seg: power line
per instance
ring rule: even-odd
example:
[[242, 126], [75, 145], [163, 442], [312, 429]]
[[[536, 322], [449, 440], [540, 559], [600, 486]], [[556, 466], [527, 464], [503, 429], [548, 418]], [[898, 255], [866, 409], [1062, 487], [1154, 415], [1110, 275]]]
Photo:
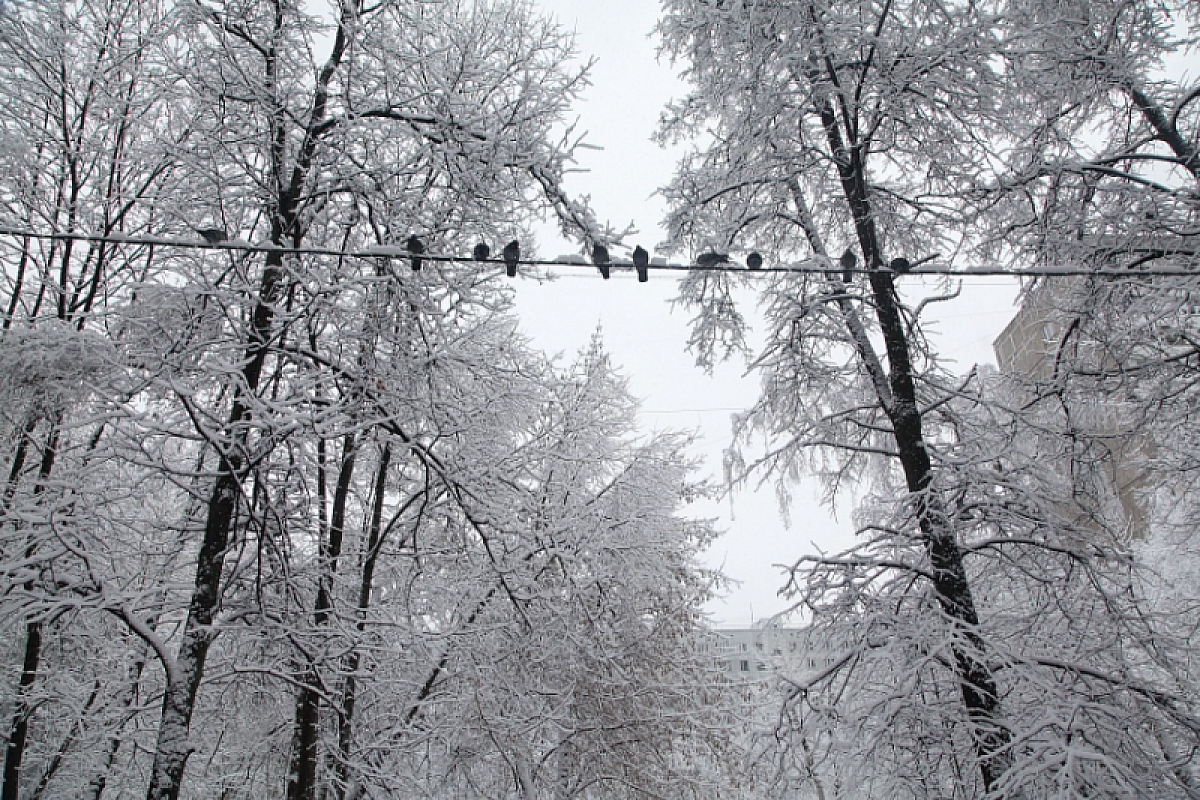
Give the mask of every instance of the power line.
[[[378, 245], [352, 251], [318, 247], [286, 247], [267, 242], [258, 244], [238, 239], [216, 241], [185, 238], [68, 232], [40, 232], [0, 226], [0, 234], [24, 239], [81, 241], [119, 245], [136, 245], [201, 250], [221, 250], [251, 253], [277, 253], [297, 255], [320, 255], [345, 258], [410, 260], [413, 255], [404, 245]], [[905, 275], [942, 275], [966, 278], [1003, 276], [1019, 278], [1089, 276], [1136, 278], [1146, 276], [1200, 276], [1200, 271], [1168, 267], [1128, 269], [1106, 268], [1035, 267], [1025, 270], [1015, 270], [998, 267], [973, 267], [958, 269], [921, 264]], [[645, 269], [655, 271], [722, 272], [744, 275], [771, 274], [869, 274], [875, 270], [863, 267], [846, 268], [811, 260], [773, 267], [764, 266], [754, 269], [737, 267], [726, 261], [720, 264], [672, 263], [656, 257]], [[596, 269], [594, 265], [579, 255], [549, 260], [523, 258], [516, 260], [519, 265]], [[506, 265], [503, 258], [478, 259], [473, 257], [420, 252], [420, 260], [434, 262]], [[634, 265], [626, 259], [616, 259], [606, 266], [618, 270], [634, 271]]]

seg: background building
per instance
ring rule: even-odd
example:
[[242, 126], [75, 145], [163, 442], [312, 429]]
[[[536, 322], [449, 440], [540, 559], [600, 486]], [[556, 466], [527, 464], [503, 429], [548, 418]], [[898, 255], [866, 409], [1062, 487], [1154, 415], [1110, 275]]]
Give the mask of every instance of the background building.
[[808, 627], [789, 627], [771, 619], [748, 627], [721, 627], [714, 631], [714, 657], [728, 678], [735, 681], [764, 679], [779, 671], [793, 676], [832, 665], [841, 644]]
[[[993, 348], [1001, 372], [1014, 380], [1009, 384], [1028, 396], [1023, 399], [1032, 405], [1039, 393], [1051, 394], [1063, 391], [1065, 377], [1058, 374], [1060, 369], [1087, 366], [1099, 370], [1113, 366], [1110, 355], [1096, 342], [1080, 334], [1079, 320], [1087, 314], [1088, 282], [1086, 277], [1045, 277], [1026, 294], [1020, 310], [994, 341]], [[1070, 424], [1086, 447], [1061, 459], [1057, 467], [1096, 500], [1092, 509], [1106, 508], [1119, 517], [1126, 537], [1143, 538], [1149, 518], [1150, 486], [1145, 465], [1153, 453], [1153, 442], [1139, 431], [1135, 420], [1116, 395], [1103, 393], [1086, 398], [1072, 398]], [[1095, 524], [1077, 509], [1063, 509], [1075, 526], [1085, 529]], [[1048, 442], [1044, 452], [1048, 459], [1062, 455], [1057, 443]]]

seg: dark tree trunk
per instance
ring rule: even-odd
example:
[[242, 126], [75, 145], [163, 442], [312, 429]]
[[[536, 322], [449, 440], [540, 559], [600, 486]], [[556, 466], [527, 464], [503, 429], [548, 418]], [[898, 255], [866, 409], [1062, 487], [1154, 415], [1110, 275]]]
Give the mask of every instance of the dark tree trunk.
[[40, 657], [42, 635], [42, 623], [29, 621], [26, 625], [26, 636], [22, 671], [18, 686], [18, 702], [14, 712], [7, 745], [3, 781], [2, 800], [18, 800], [20, 787], [21, 767], [28, 734], [29, 721], [34, 709], [29, 701], [36, 678]]
[[[19, 680], [16, 706], [14, 710], [6, 749], [3, 782], [0, 792], [0, 800], [19, 800], [21, 766], [27, 743], [29, 723], [35, 709], [30, 699], [40, 664], [43, 626], [39, 619], [26, 622], [26, 635], [21, 676]], [[52, 423], [38, 470], [38, 481], [33, 490], [35, 496], [42, 493], [53, 469], [57, 453], [62, 419], [61, 413]], [[11, 501], [16, 485], [19, 480], [20, 466], [27, 456], [27, 442], [34, 426], [28, 426], [18, 450], [5, 492], [5, 506]], [[26, 545], [25, 558], [31, 561], [37, 543], [31, 541]], [[32, 583], [27, 583], [25, 589], [31, 592], [34, 588]]]
[[231, 435], [226, 451], [220, 454], [218, 473], [207, 507], [204, 534], [197, 560], [195, 583], [179, 650], [172, 664], [166, 665], [167, 680], [147, 800], [178, 800], [186, 763], [191, 751], [188, 739], [191, 718], [208, 651], [215, 636], [212, 627], [219, 601], [221, 575], [240, 496], [242, 479], [246, 470], [244, 448], [251, 395], [257, 390], [268, 351], [275, 304], [280, 292], [283, 276], [281, 252], [268, 253], [245, 356], [241, 387], [237, 389], [225, 429]]
[[[301, 686], [296, 700], [293, 749], [288, 789], [288, 800], [315, 800], [317, 793], [320, 701], [318, 665], [305, 653], [306, 662], [303, 667]], [[354, 434], [348, 434], [343, 439], [342, 461], [335, 490], [327, 541], [319, 543], [320, 558], [317, 596], [314, 605], [313, 625], [318, 632], [327, 625], [332, 611], [333, 584], [336, 579], [344, 532], [346, 508], [351, 488], [356, 458], [356, 447]]]
[[[21, 765], [27, 736], [29, 709], [26, 700], [35, 679], [40, 650], [40, 624], [27, 623], [22, 670], [16, 694], [17, 702], [9, 728], [0, 798], [4, 800], [14, 800], [18, 797]], [[32, 417], [26, 425], [13, 457], [9, 478], [4, 491], [3, 506], [7, 510], [18, 488], [21, 473], [28, 455], [30, 440], [36, 426], [36, 419]]]
[[147, 662], [144, 657], [139, 657], [134, 663], [131, 677], [123, 698], [122, 703], [125, 708], [125, 715], [120, 726], [113, 730], [105, 746], [103, 760], [94, 771], [93, 777], [89, 782], [85, 793], [81, 796], [81, 800], [100, 800], [106, 787], [110, 771], [122, 744], [122, 730], [137, 712], [136, 705], [139, 684]]
[[91, 715], [99, 697], [102, 686], [102, 681], [96, 678], [92, 690], [81, 711], [79, 717], [72, 726], [69, 732], [58, 745], [35, 786], [27, 796], [27, 800], [41, 800], [50, 782], [56, 774], [66, 756], [74, 747], [78, 738], [85, 728], [86, 722]]
[[[984, 660], [984, 646], [978, 632], [978, 616], [960, 548], [938, 496], [932, 491], [933, 469], [923, 432], [923, 422], [916, 394], [910, 346], [896, 293], [893, 274], [885, 265], [869, 193], [863, 143], [855, 141], [851, 112], [844, 107], [835, 108], [827, 93], [818, 93], [814, 108], [821, 121], [869, 274], [872, 298], [888, 361], [887, 392], [877, 398], [890, 421], [907, 487], [915, 502], [916, 516], [933, 571], [933, 587], [942, 610], [960, 629], [951, 647], [964, 706], [971, 724], [975, 752], [984, 789], [993, 790], [1005, 768], [1009, 734], [1001, 719], [996, 679]], [[810, 62], [807, 77], [814, 86], [826, 85], [819, 62]], [[866, 344], [857, 340], [864, 366], [871, 368], [875, 353], [861, 353]]]
[[932, 567], [934, 588], [941, 610], [961, 628], [951, 647], [965, 709], [970, 720], [981, 777], [986, 790], [992, 791], [1005, 767], [1009, 733], [1000, 718], [998, 690], [994, 675], [984, 661], [984, 644], [978, 632], [979, 619], [961, 551], [940, 499], [932, 490], [933, 470], [924, 438], [904, 329], [897, 309], [892, 274], [877, 270], [870, 277], [891, 362], [892, 407], [888, 410], [908, 488], [916, 502], [916, 514]]
[[[360, 634], [365, 630], [366, 613], [369, 608], [375, 569], [379, 553], [383, 543], [382, 517], [387, 479], [391, 458], [391, 444], [385, 444], [378, 463], [372, 501], [372, 505], [364, 547], [357, 603], [357, 613], [356, 632]], [[345, 667], [345, 679], [342, 695], [342, 713], [340, 718], [338, 734], [338, 755], [334, 769], [334, 781], [337, 800], [345, 800], [350, 757], [353, 747], [355, 710], [357, 695], [357, 683], [356, 674], [360, 664], [360, 653], [356, 647], [347, 657]]]

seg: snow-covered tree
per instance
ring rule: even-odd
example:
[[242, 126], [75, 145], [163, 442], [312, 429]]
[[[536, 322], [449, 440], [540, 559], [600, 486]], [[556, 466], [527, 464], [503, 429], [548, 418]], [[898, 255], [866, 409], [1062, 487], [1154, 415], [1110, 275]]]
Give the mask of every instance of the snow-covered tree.
[[[452, 251], [467, 234], [511, 232], [482, 226], [481, 219], [519, 223], [535, 192], [577, 225], [581, 212], [557, 191], [558, 174], [569, 153], [551, 142], [550, 130], [572, 95], [577, 77], [566, 71], [569, 43], [557, 30], [512, 5], [390, 3], [371, 5], [348, 1], [336, 4], [327, 22], [287, 3], [188, 4], [173, 10], [177, 27], [171, 54], [183, 77], [177, 102], [203, 110], [179, 158], [189, 172], [191, 195], [172, 199], [189, 205], [194, 222], [234, 238], [261, 238], [275, 246], [261, 260], [229, 256], [227, 278], [212, 272], [211, 257], [197, 265], [199, 286], [216, 294], [226, 322], [197, 376], [204, 386], [170, 386], [210, 447], [210, 487], [198, 520], [202, 533], [189, 609], [168, 669], [149, 797], [177, 797], [189, 751], [188, 731], [220, 608], [229, 549], [253, 519], [270, 532], [293, 472], [276, 461], [298, 415], [310, 413], [322, 370], [339, 367], [332, 380], [378, 381], [355, 360], [353, 370], [324, 353], [324, 339], [364, 328], [331, 292], [365, 278], [384, 280], [359, 262], [289, 256], [281, 249], [316, 242], [337, 247], [397, 244], [418, 233], [431, 253]], [[313, 797], [314, 691], [302, 669], [291, 796]], [[476, 277], [460, 272], [451, 291], [437, 290], [451, 305], [472, 304]], [[336, 569], [338, 532], [332, 524], [316, 530], [327, 538], [314, 543], [330, 569]], [[375, 406], [380, 390], [346, 387], [332, 402]], [[314, 37], [323, 26], [332, 42], [323, 58], [314, 53]], [[412, 275], [413, 283], [450, 274], [443, 268]], [[321, 590], [314, 611], [323, 620], [329, 600]], [[334, 338], [339, 356], [356, 346]]]
[[[1031, 292], [1031, 299], [1049, 324], [1043, 346], [1045, 368], [1024, 386], [1026, 402], [1054, 420], [1056, 429], [1095, 444], [1086, 455], [1118, 485], [1129, 529], [1159, 568], [1187, 575], [1190, 559], [1177, 557], [1190, 550], [1196, 509], [1190, 498], [1196, 451], [1192, 409], [1196, 401], [1196, 286], [1193, 278], [1200, 164], [1197, 146], [1197, 88], [1172, 79], [1187, 52], [1179, 47], [1194, 33], [1185, 10], [1138, 4], [1094, 3], [1014, 10], [1009, 61], [1045, 113], [1045, 121], [1029, 135], [998, 180], [980, 188], [980, 206], [993, 244], [1015, 243], [1047, 265], [1093, 265], [1111, 272], [1102, 280], [1046, 280]], [[1188, 581], [1176, 581], [1167, 592], [1182, 606], [1195, 602]]]
[[[757, 276], [767, 328], [766, 347], [751, 362], [764, 381], [761, 400], [740, 420], [732, 476], [773, 475], [783, 487], [805, 469], [821, 475], [830, 491], [865, 481], [860, 544], [844, 554], [801, 559], [789, 589], [818, 625], [851, 636], [855, 644], [828, 669], [790, 683], [779, 720], [786, 777], [824, 796], [998, 797], [1033, 796], [1191, 796], [1197, 735], [1181, 642], [1146, 609], [1118, 521], [1078, 471], [1055, 475], [1046, 464], [1093, 466], [1110, 429], [1063, 426], [977, 372], [958, 377], [943, 369], [923, 333], [924, 318], [949, 287], [923, 292], [908, 271], [927, 260], [962, 266], [983, 255], [1014, 266], [1028, 263], [1030, 247], [1052, 241], [1061, 247], [1049, 263], [1102, 267], [1094, 235], [1054, 206], [1069, 173], [1093, 188], [1105, 171], [1165, 158], [1187, 179], [1188, 135], [1177, 130], [1195, 93], [1145, 81], [1148, 71], [1174, 44], [1166, 34], [1173, 10], [1160, 4], [1025, 4], [693, 2], [669, 2], [662, 29], [668, 51], [684, 61], [695, 91], [668, 111], [663, 137], [704, 136], [669, 187], [671, 236], [679, 248], [761, 251], [820, 270], [793, 276]], [[698, 309], [695, 339], [701, 363], [742, 348], [743, 320], [732, 301], [741, 277], [698, 272], [685, 279], [681, 298]], [[1100, 153], [1091, 163], [1052, 164], [1048, 155], [1077, 157], [1093, 132], [1136, 150]], [[1124, 209], [1144, 176], [1139, 168], [1120, 180]], [[1122, 54], [1120, 68], [1102, 69], [1105, 45]], [[1114, 318], [1142, 317], [1127, 303], [1111, 309]], [[1014, 218], [1041, 237], [1026, 241]], [[1195, 262], [1176, 246], [1174, 264]]]
[[[129, 510], [129, 494], [97, 491], [119, 476], [125, 486], [139, 485], [138, 470], [112, 469], [98, 451], [105, 446], [103, 414], [91, 402], [97, 390], [122, 395], [113, 346], [99, 331], [109, 300], [126, 292], [154, 266], [154, 248], [123, 248], [108, 242], [25, 238], [0, 248], [5, 277], [3, 305], [5, 483], [3, 552], [6, 642], [21, 643], [15, 656], [20, 672], [9, 713], [2, 797], [18, 797], [31, 720], [52, 700], [72, 710], [40, 737], [39, 776], [26, 769], [26, 783], [37, 796], [77, 746], [108, 753], [114, 732], [106, 723], [122, 719], [132, 702], [120, 648], [97, 650], [95, 681], [82, 669], [46, 695], [38, 676], [73, 667], [88, 636], [103, 642], [113, 620], [76, 629], [81, 616], [73, 610], [80, 596], [125, 555], [139, 559], [117, 509]], [[98, 5], [30, 2], [0, 12], [0, 71], [5, 89], [0, 95], [0, 208], [4, 226], [37, 232], [85, 232], [103, 236], [153, 231], [159, 219], [153, 200], [174, 184], [170, 147], [179, 137], [163, 95], [164, 67], [155, 57], [165, 32], [157, 3], [114, 2]], [[86, 507], [94, 524], [83, 524], [76, 512]], [[96, 693], [102, 682], [112, 694]]]
[[364, 713], [347, 756], [352, 783], [429, 797], [608, 797], [637, 792], [695, 796], [716, 796], [728, 768], [723, 705], [703, 701], [721, 696], [700, 650], [699, 602], [709, 593], [709, 580], [692, 562], [696, 549], [712, 535], [707, 526], [678, 517], [678, 507], [701, 489], [688, 482], [684, 441], [667, 435], [642, 443], [632, 437], [632, 402], [598, 350], [523, 412], [509, 414], [513, 441], [487, 456], [459, 464], [452, 451], [444, 469], [474, 472], [464, 510], [453, 505], [410, 504], [400, 525], [399, 554], [376, 579], [380, 592], [372, 618], [374, 625], [386, 624], [401, 647], [379, 653], [363, 642], [357, 703]]
[[[697, 652], [698, 610], [710, 580], [692, 561], [711, 531], [676, 514], [694, 492], [682, 438], [633, 436], [631, 402], [598, 348], [567, 376], [530, 351], [509, 315], [508, 293], [495, 267], [437, 259], [517, 236], [540, 208], [586, 239], [595, 227], [588, 210], [560, 190], [572, 143], [551, 136], [582, 80], [569, 66], [570, 39], [519, 3], [339, 3], [326, 15], [290, 2], [30, 4], [18, 15], [0, 11], [4, 174], [0, 179], [5, 228], [99, 238], [28, 238], [2, 250], [8, 293], [0, 357], [7, 481], [1, 531], [8, 735], [4, 795], [262, 796], [357, 797], [363, 794], [619, 796], [630, 791], [718, 794], [725, 755], [719, 707], [698, 711], [712, 680]], [[410, 235], [427, 250], [422, 269], [404, 254]], [[374, 248], [375, 257], [336, 255]]]

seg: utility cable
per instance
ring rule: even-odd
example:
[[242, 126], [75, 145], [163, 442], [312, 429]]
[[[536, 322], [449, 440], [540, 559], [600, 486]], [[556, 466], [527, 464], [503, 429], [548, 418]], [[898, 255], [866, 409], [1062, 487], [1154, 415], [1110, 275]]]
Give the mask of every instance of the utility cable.
[[[318, 255], [345, 258], [411, 260], [415, 254], [402, 244], [370, 246], [366, 248], [347, 250], [319, 247], [284, 247], [269, 242], [253, 243], [235, 238], [216, 241], [202, 234], [203, 240], [184, 238], [67, 232], [43, 232], [0, 226], [0, 235], [39, 240], [68, 240], [121, 245], [134, 245], [201, 250], [221, 250], [251, 253], [272, 252], [295, 255]], [[983, 266], [956, 269], [923, 263], [907, 272], [894, 275], [942, 275], [966, 278], [998, 276], [1020, 278], [1090, 276], [1134, 278], [1154, 276], [1183, 276], [1200, 277], [1200, 270], [1166, 267], [1127, 269], [1109, 268], [1036, 267], [1020, 270]], [[655, 271], [702, 272], [723, 272], [744, 275], [771, 274], [869, 274], [876, 271], [865, 267], [849, 267], [810, 260], [780, 266], [738, 267], [726, 260], [719, 263], [665, 263], [663, 259], [654, 259], [644, 269]], [[420, 251], [420, 261], [507, 266], [504, 258], [477, 258], [472, 255], [451, 255]], [[515, 263], [528, 266], [597, 269], [595, 265], [579, 255], [553, 259], [520, 258]], [[618, 259], [604, 265], [613, 269], [632, 272], [636, 267], [628, 260]], [[1180, 251], [1177, 255], [1195, 256], [1193, 251]]]

